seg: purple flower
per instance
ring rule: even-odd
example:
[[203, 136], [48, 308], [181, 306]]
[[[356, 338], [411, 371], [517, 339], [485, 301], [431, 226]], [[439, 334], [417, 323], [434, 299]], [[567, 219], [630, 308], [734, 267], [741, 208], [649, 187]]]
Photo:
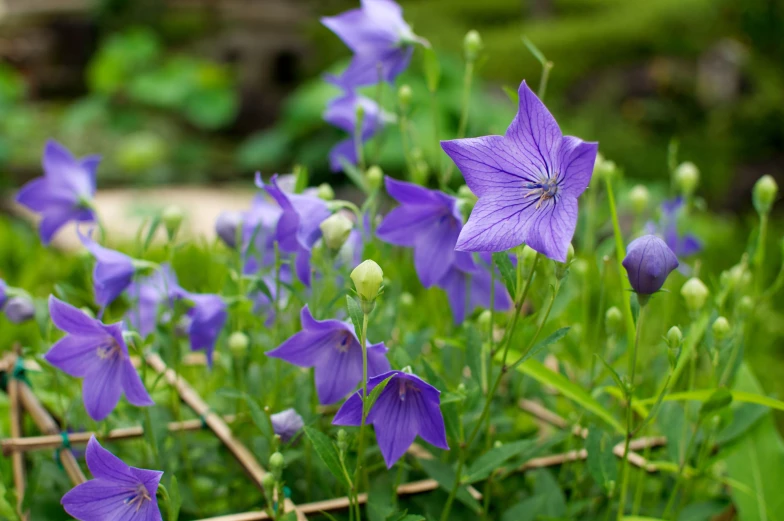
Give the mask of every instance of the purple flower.
[[80, 521], [162, 521], [156, 497], [157, 491], [163, 472], [130, 467], [101, 446], [94, 436], [88, 442], [86, 453], [86, 461], [94, 479], [78, 485], [63, 496], [61, 503], [68, 514]]
[[341, 82], [354, 87], [373, 84], [383, 81], [392, 82], [409, 64], [413, 50], [412, 44], [417, 40], [410, 27], [403, 19], [401, 6], [391, 0], [361, 0], [361, 9], [354, 9], [333, 17], [325, 17], [321, 19], [322, 23], [333, 32], [355, 53], [347, 69], [341, 76]]
[[249, 210], [244, 213], [242, 225], [243, 229], [242, 236], [243, 244], [244, 274], [255, 274], [263, 267], [273, 266], [275, 261], [274, 252], [275, 232], [277, 223], [282, 213], [281, 208], [271, 202], [263, 195], [259, 194], [255, 197]]
[[155, 273], [130, 284], [128, 292], [134, 304], [127, 312], [125, 318], [129, 325], [143, 337], [153, 332], [157, 324], [159, 311], [162, 303], [168, 301], [168, 308], [172, 307], [175, 300], [180, 298], [182, 291], [178, 284], [176, 274], [170, 266], [164, 262]]
[[646, 228], [649, 234], [654, 234], [662, 237], [668, 246], [675, 254], [679, 258], [687, 257], [698, 253], [702, 248], [702, 244], [700, 240], [692, 234], [679, 235], [677, 225], [678, 215], [683, 206], [683, 200], [681, 196], [674, 199], [665, 201], [661, 205], [662, 214], [658, 226], [652, 222], [647, 223]]
[[77, 230], [81, 242], [93, 256], [96, 260], [93, 273], [94, 290], [96, 303], [103, 307], [108, 306], [124, 291], [128, 288], [132, 281], [135, 270], [132, 258], [119, 252], [101, 246], [92, 240], [90, 236], [86, 236]]
[[346, 89], [343, 94], [330, 102], [323, 116], [325, 121], [349, 134], [350, 137], [340, 142], [331, 149], [329, 156], [331, 169], [336, 172], [343, 169], [341, 159], [355, 165], [358, 163], [356, 137], [357, 109], [360, 105], [363, 110], [363, 114], [359, 136], [360, 141], [359, 146], [375, 135], [392, 117], [384, 111], [372, 100], [364, 96], [359, 95], [351, 89]]
[[93, 222], [96, 216], [90, 205], [96, 191], [96, 170], [100, 160], [97, 156], [90, 156], [79, 160], [75, 159], [67, 149], [51, 139], [46, 145], [43, 157], [44, 176], [28, 182], [17, 194], [16, 202], [41, 215], [40, 234], [43, 243], [48, 244], [59, 229], [70, 221], [85, 222]]
[[[491, 301], [492, 276], [488, 264], [482, 261], [476, 263], [467, 252], [456, 252], [456, 261], [443, 277], [436, 284], [447, 293], [455, 324], [463, 323], [466, 315], [478, 308], [489, 308]], [[508, 293], [501, 280], [500, 274], [496, 274], [495, 288], [494, 292], [495, 310], [504, 311], [511, 308], [512, 303]], [[468, 289], [468, 302], [466, 302], [466, 293]]]
[[435, 190], [430, 190], [420, 186], [386, 177], [386, 187], [389, 195], [402, 204], [387, 214], [377, 230], [377, 236], [383, 241], [400, 246], [413, 247], [415, 267], [420, 280], [425, 287], [430, 287], [444, 277], [455, 261], [455, 247], [463, 225], [462, 217], [458, 208], [457, 199]]
[[49, 306], [51, 319], [57, 328], [68, 334], [54, 344], [44, 357], [48, 362], [71, 376], [83, 379], [83, 397], [85, 408], [92, 419], [100, 421], [107, 417], [116, 406], [123, 392], [131, 404], [138, 406], [149, 406], [154, 404], [131, 362], [120, 324], [106, 325], [68, 304], [50, 295]]
[[627, 248], [627, 254], [622, 263], [627, 272], [630, 283], [634, 291], [639, 294], [648, 295], [659, 291], [669, 275], [679, 264], [676, 256], [663, 240], [653, 235], [646, 235], [632, 241]]
[[523, 81], [519, 89], [519, 111], [504, 135], [442, 141], [442, 147], [462, 172], [469, 187], [479, 199], [458, 240], [457, 249], [465, 251], [504, 251], [523, 243], [554, 260], [565, 262], [569, 245], [573, 236], [578, 215], [577, 199], [587, 187], [591, 179], [598, 144], [585, 142], [573, 136], [563, 136], [557, 123], [544, 105]]
[[8, 299], [7, 286], [6, 282], [2, 279], [0, 279], [0, 310], [2, 310], [4, 306]]
[[287, 442], [292, 438], [303, 428], [304, 424], [303, 418], [299, 415], [295, 409], [291, 408], [278, 413], [270, 415], [270, 418], [274, 433], [280, 436], [283, 443]]
[[225, 301], [217, 294], [204, 294], [184, 293], [183, 297], [193, 302], [193, 306], [188, 310], [187, 315], [190, 320], [188, 327], [188, 334], [192, 350], [205, 350], [208, 366], [212, 368], [213, 354], [216, 341], [228, 317]]
[[[415, 375], [397, 371], [390, 371], [369, 379], [368, 386], [369, 393], [379, 384], [392, 375], [392, 378], [377, 399], [367, 417], [367, 423], [374, 425], [379, 447], [388, 468], [392, 467], [395, 463], [408, 449], [418, 435], [430, 444], [445, 450], [449, 450], [446, 438], [445, 426], [440, 407], [440, 391]], [[343, 405], [333, 420], [333, 425], [360, 426], [362, 416], [362, 390], [353, 394]]]
[[218, 236], [228, 247], [233, 248], [237, 247], [237, 232], [242, 223], [243, 217], [243, 212], [235, 211], [224, 211], [219, 214], [215, 222], [215, 231]]
[[3, 309], [6, 316], [11, 323], [20, 324], [26, 322], [35, 318], [35, 305], [29, 296], [23, 295], [18, 295], [9, 298], [5, 304]]
[[[277, 348], [266, 353], [270, 357], [279, 358], [300, 367], [314, 367], [316, 388], [320, 403], [331, 404], [340, 400], [356, 388], [361, 381], [363, 372], [362, 349], [353, 329], [348, 323], [335, 320], [318, 321], [314, 319], [307, 305], [301, 311], [302, 330], [291, 337]], [[382, 343], [367, 346], [369, 377], [389, 371], [390, 365], [386, 357], [387, 348]]]
[[272, 177], [269, 184], [262, 183], [261, 176], [257, 173], [256, 182], [259, 187], [264, 189], [281, 207], [282, 212], [277, 222], [275, 233], [275, 238], [282, 252], [294, 254], [296, 258], [294, 266], [297, 276], [306, 286], [310, 286], [311, 271], [310, 264], [311, 248], [321, 235], [319, 224], [329, 216], [330, 212], [325, 202], [317, 197], [307, 194], [290, 194], [283, 191], [277, 184], [277, 174]]

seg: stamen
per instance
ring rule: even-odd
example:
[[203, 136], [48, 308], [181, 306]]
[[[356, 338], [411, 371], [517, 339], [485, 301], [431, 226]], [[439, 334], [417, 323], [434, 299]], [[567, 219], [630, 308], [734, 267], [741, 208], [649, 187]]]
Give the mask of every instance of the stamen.
[[136, 513], [140, 510], [143, 505], [145, 501], [151, 501], [151, 497], [148, 491], [143, 484], [139, 484], [133, 491], [133, 495], [130, 496], [124, 500], [124, 504], [134, 506], [135, 505]]
[[525, 184], [525, 188], [529, 190], [524, 194], [524, 198], [535, 197], [539, 198], [536, 205], [536, 210], [541, 207], [542, 203], [557, 196], [558, 188], [557, 178], [558, 174], [557, 173], [552, 176], [546, 176], [541, 178], [538, 182]]
[[116, 340], [112, 339], [108, 345], [99, 346], [96, 351], [99, 358], [103, 360], [108, 360], [113, 358], [122, 356], [122, 350]]

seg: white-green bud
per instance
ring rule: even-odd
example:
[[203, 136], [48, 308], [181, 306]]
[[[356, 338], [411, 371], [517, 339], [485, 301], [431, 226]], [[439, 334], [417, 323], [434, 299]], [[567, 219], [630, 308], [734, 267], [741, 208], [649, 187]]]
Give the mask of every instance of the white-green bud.
[[415, 302], [414, 296], [408, 292], [404, 292], [400, 295], [399, 302], [400, 305], [405, 308], [409, 308], [413, 306]]
[[763, 175], [754, 185], [752, 196], [754, 206], [758, 213], [763, 214], [769, 213], [776, 198], [778, 190], [778, 186], [774, 178], [769, 175]]
[[266, 493], [271, 497], [274, 493], [276, 482], [275, 477], [270, 473], [266, 473], [262, 478], [262, 485]]
[[317, 196], [321, 199], [327, 201], [332, 201], [335, 197], [335, 193], [333, 188], [327, 183], [323, 183], [317, 187]]
[[372, 192], [376, 191], [382, 186], [383, 182], [384, 176], [383, 172], [380, 167], [374, 165], [369, 167], [366, 173], [366, 177], [368, 186]]
[[737, 310], [739, 315], [743, 318], [747, 317], [751, 314], [754, 309], [754, 303], [752, 298], [748, 296], [743, 296], [739, 301], [737, 305]]
[[694, 192], [699, 184], [700, 174], [698, 169], [694, 163], [690, 162], [684, 162], [677, 166], [674, 173], [674, 181], [676, 186], [684, 196], [691, 196]]
[[614, 335], [619, 333], [622, 327], [623, 323], [623, 317], [622, 313], [618, 307], [612, 306], [606, 311], [605, 318], [605, 326], [607, 330], [610, 334]]
[[714, 322], [712, 326], [712, 331], [715, 339], [720, 341], [727, 337], [731, 330], [729, 322], [725, 317], [719, 316]]
[[629, 197], [633, 210], [637, 214], [642, 214], [648, 207], [650, 196], [648, 189], [643, 185], [638, 184], [633, 187], [629, 193]]
[[364, 313], [368, 314], [372, 311], [375, 301], [378, 296], [383, 284], [383, 272], [379, 265], [372, 260], [368, 259], [363, 262], [353, 270], [350, 276], [355, 285], [356, 291], [360, 298]]
[[282, 473], [285, 463], [284, 456], [279, 452], [274, 452], [270, 457], [269, 462], [270, 470], [276, 481], [280, 482], [282, 477]]
[[607, 160], [600, 154], [597, 154], [594, 166], [594, 176], [601, 181], [608, 180], [612, 181], [618, 174], [616, 165], [613, 161]]
[[174, 237], [178, 231], [184, 219], [184, 212], [179, 206], [173, 205], [166, 206], [161, 214], [161, 220], [167, 232], [170, 239]]
[[681, 330], [676, 326], [672, 326], [668, 332], [667, 337], [667, 342], [670, 348], [679, 348], [683, 340], [683, 336]]
[[229, 336], [228, 343], [229, 349], [234, 357], [241, 357], [246, 354], [249, 346], [249, 339], [247, 335], [240, 331], [235, 331]]
[[338, 251], [345, 243], [349, 236], [353, 228], [353, 222], [341, 212], [337, 212], [321, 222], [319, 226], [322, 232], [324, 242], [328, 248], [334, 251]]
[[475, 30], [471, 30], [464, 36], [464, 49], [466, 60], [470, 62], [475, 61], [482, 48], [482, 40], [480, 34]]
[[409, 110], [413, 96], [413, 92], [411, 88], [408, 84], [403, 84], [398, 90], [398, 102], [402, 111], [405, 113]]
[[709, 292], [707, 287], [700, 279], [693, 277], [685, 282], [681, 289], [681, 294], [685, 302], [688, 309], [692, 311], [699, 311], [705, 305]]
[[485, 332], [489, 332], [492, 324], [491, 322], [492, 318], [492, 313], [488, 310], [483, 310], [477, 318], [477, 325], [481, 331]]

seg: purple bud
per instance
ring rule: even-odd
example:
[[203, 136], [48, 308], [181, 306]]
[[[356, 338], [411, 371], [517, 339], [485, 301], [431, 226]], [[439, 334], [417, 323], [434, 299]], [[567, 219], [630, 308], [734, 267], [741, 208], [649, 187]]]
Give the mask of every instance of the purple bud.
[[291, 408], [275, 414], [271, 414], [270, 418], [273, 428], [275, 434], [279, 435], [281, 439], [284, 443], [288, 441], [292, 438], [303, 428], [304, 424], [303, 418], [297, 413], [295, 409]]
[[35, 316], [35, 308], [33, 302], [29, 298], [19, 296], [15, 297], [12, 297], [7, 300], [3, 309], [8, 319], [15, 324], [20, 324], [34, 318]]
[[669, 275], [679, 264], [676, 256], [663, 240], [654, 235], [645, 235], [631, 242], [628, 247], [627, 254], [622, 263], [627, 272], [633, 290], [639, 294], [648, 295], [659, 291]]
[[224, 243], [231, 248], [235, 248], [237, 244], [237, 231], [242, 222], [242, 213], [231, 211], [225, 211], [220, 214], [216, 220], [215, 225], [215, 229], [217, 234]]

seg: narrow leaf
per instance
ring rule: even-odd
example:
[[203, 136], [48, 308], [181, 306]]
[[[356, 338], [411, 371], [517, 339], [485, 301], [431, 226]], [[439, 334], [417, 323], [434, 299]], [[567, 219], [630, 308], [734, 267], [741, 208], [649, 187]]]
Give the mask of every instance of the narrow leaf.
[[564, 327], [559, 329], [538, 343], [524, 356], [513, 364], [510, 368], [514, 368], [531, 358], [537, 355], [546, 348], [562, 339], [569, 331], [570, 327]]
[[437, 91], [440, 80], [441, 72], [441, 68], [437, 56], [432, 48], [425, 47], [423, 48], [424, 64], [424, 71], [428, 88], [431, 93], [435, 93]]
[[327, 468], [340, 483], [344, 488], [349, 488], [349, 485], [341, 465], [337, 450], [331, 439], [319, 431], [306, 425], [304, 429], [306, 435], [312, 443], [314, 449]]
[[485, 479], [495, 470], [499, 468], [508, 460], [519, 455], [527, 452], [537, 450], [536, 442], [531, 440], [522, 440], [516, 442], [508, 443], [492, 449], [478, 458], [468, 471], [468, 476], [465, 482], [470, 484]]
[[304, 192], [308, 185], [308, 170], [306, 166], [302, 165], [296, 165], [294, 168], [295, 180], [296, 178], [295, 184], [294, 193], [299, 194]]
[[495, 252], [492, 256], [494, 262], [498, 268], [505, 286], [514, 301], [516, 297], [516, 272], [507, 252]]
[[541, 65], [544, 66], [549, 62], [544, 55], [535, 45], [532, 41], [525, 36], [523, 36], [522, 39], [524, 44]]
[[168, 521], [178, 521], [182, 501], [181, 498], [178, 482], [176, 476], [172, 475], [168, 490], [169, 494], [168, 509]]
[[368, 402], [365, 407], [366, 413], [370, 411], [380, 395], [393, 377], [397, 376], [394, 374], [385, 379], [374, 388], [370, 393], [369, 397]]
[[358, 338], [361, 337], [362, 332], [363, 318], [363, 313], [360, 306], [354, 298], [350, 295], [346, 295], [347, 303], [347, 307], [349, 316], [354, 326], [355, 332]]
[[[771, 408], [784, 411], [784, 402], [764, 395], [755, 393], [735, 390], [730, 391], [733, 401], [747, 403], [751, 403], [765, 406]], [[703, 389], [669, 394], [664, 397], [664, 401], [707, 401], [713, 394], [716, 389]], [[643, 403], [648, 404], [655, 402], [656, 398], [643, 399]]]
[[358, 167], [347, 161], [344, 157], [340, 157], [339, 161], [343, 170], [346, 175], [352, 182], [352, 183], [364, 193], [368, 194], [369, 190], [364, 180], [363, 174]]
[[161, 216], [156, 214], [153, 218], [143, 243], [142, 252], [146, 252], [149, 248], [151, 244], [155, 234], [158, 228], [161, 223]]
[[624, 391], [625, 387], [620, 377], [613, 367], [602, 357], [597, 353], [593, 355], [596, 356], [610, 373], [617, 386], [621, 389], [622, 393]]
[[705, 418], [711, 416], [732, 404], [732, 394], [727, 388], [717, 388], [711, 395], [708, 400], [704, 402], [700, 408], [699, 413], [700, 418], [704, 419]]

